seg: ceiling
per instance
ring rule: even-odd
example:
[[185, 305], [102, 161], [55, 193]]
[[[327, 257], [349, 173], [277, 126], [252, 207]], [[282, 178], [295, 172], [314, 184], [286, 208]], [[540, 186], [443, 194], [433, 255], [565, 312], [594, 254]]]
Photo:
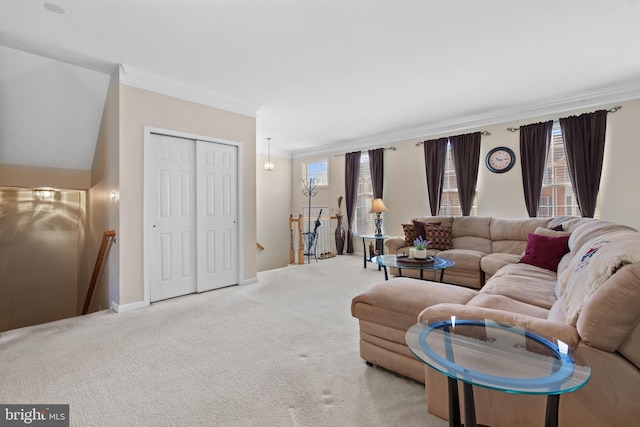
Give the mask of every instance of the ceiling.
[[[510, 119], [532, 117], [534, 112], [566, 109], [575, 103], [615, 101], [640, 97], [640, 0], [543, 0], [526, 2], [509, 0], [270, 0], [50, 0], [65, 10], [64, 14], [53, 13], [37, 0], [2, 0], [0, 8], [0, 86], [3, 94], [17, 89], [10, 78], [25, 77], [25, 66], [14, 57], [34, 54], [50, 61], [74, 76], [66, 80], [80, 82], [75, 96], [45, 93], [38, 104], [52, 103], [48, 96], [58, 96], [57, 107], [31, 116], [29, 127], [23, 122], [29, 115], [13, 120], [16, 109], [16, 100], [33, 94], [33, 86], [21, 80], [22, 92], [0, 102], [0, 163], [15, 163], [15, 159], [51, 164], [75, 154], [72, 145], [88, 146], [71, 168], [84, 168], [92, 156], [91, 135], [96, 135], [109, 74], [122, 64], [184, 82], [257, 107], [257, 146], [266, 146], [266, 137], [271, 137], [272, 151], [297, 157], [324, 150], [380, 144]], [[39, 156], [38, 145], [69, 120], [74, 120], [74, 135], [64, 136], [66, 156]], [[75, 103], [74, 110], [88, 117], [65, 116], [62, 101]], [[41, 89], [66, 81], [62, 74], [35, 85]], [[36, 64], [39, 60], [27, 56], [25, 61]]]

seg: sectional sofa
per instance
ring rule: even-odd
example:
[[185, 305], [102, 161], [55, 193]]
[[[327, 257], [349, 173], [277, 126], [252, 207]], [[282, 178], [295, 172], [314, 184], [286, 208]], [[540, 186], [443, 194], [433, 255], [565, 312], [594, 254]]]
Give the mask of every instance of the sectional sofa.
[[[456, 259], [457, 269], [445, 272], [445, 283], [400, 277], [376, 285], [352, 299], [352, 315], [358, 319], [360, 330], [360, 355], [367, 362], [425, 383], [429, 412], [446, 419], [448, 415], [447, 381], [445, 376], [431, 369], [414, 357], [405, 344], [405, 332], [414, 323], [431, 318], [455, 315], [459, 318], [488, 318], [508, 324], [516, 324], [560, 339], [583, 355], [592, 368], [592, 376], [585, 386], [560, 398], [560, 426], [638, 425], [640, 418], [640, 286], [640, 233], [626, 226], [587, 218], [559, 217], [548, 220], [535, 219], [511, 220], [492, 218], [439, 218], [421, 218], [426, 223], [437, 223], [446, 228], [450, 222], [451, 249], [432, 249], [436, 254]], [[477, 387], [474, 391], [478, 423], [494, 426], [536, 426], [544, 424], [545, 396], [509, 394]], [[397, 238], [386, 246], [387, 252], [407, 248]], [[567, 247], [559, 251], [563, 241]]]
[[[385, 254], [408, 253], [418, 235], [431, 242], [428, 248], [428, 255], [435, 255], [451, 259], [455, 262], [455, 266], [445, 269], [443, 281], [449, 283], [480, 289], [488, 278], [503, 265], [518, 261], [527, 244], [528, 234], [533, 233], [536, 229], [547, 226], [549, 219], [505, 219], [486, 217], [454, 217], [440, 216], [436, 217], [422, 217], [413, 219], [407, 224], [402, 224], [404, 235], [390, 238], [385, 241]], [[431, 271], [423, 271], [423, 279], [434, 280], [439, 272]], [[419, 277], [419, 270], [402, 270], [404, 277]], [[398, 274], [397, 269], [391, 269], [391, 274]]]

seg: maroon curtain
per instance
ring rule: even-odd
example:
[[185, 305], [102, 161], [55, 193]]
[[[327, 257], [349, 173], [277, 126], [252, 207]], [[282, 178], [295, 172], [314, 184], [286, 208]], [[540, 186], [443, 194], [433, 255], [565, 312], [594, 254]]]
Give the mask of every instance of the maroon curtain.
[[536, 217], [538, 212], [540, 201], [541, 192], [546, 166], [546, 161], [552, 133], [553, 121], [550, 121], [527, 125], [520, 127], [520, 150], [523, 187], [526, 207], [529, 217]]
[[562, 131], [569, 173], [580, 210], [583, 217], [594, 217], [601, 176], [604, 152], [607, 110], [600, 110], [595, 112], [559, 119]]
[[372, 182], [373, 194], [373, 198], [383, 198], [384, 170], [384, 148], [378, 148], [380, 149], [369, 150], [368, 153], [369, 157], [370, 171]]
[[347, 248], [346, 253], [350, 254], [354, 253], [352, 227], [354, 215], [355, 214], [358, 191], [361, 152], [346, 153], [345, 158], [345, 197], [347, 217], [347, 234], [346, 238]]
[[448, 138], [440, 138], [440, 139], [424, 141], [423, 144], [428, 195], [431, 213], [432, 216], [437, 216], [439, 211], [442, 197], [443, 186], [446, 161]]
[[475, 133], [456, 136], [449, 138], [451, 145], [460, 203], [463, 216], [469, 216], [471, 211], [476, 190], [479, 165], [480, 154], [481, 132], [475, 132]]

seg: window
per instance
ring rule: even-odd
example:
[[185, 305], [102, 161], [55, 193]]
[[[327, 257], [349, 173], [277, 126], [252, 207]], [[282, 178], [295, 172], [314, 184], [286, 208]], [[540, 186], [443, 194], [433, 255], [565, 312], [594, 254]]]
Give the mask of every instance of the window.
[[[552, 217], [564, 215], [580, 215], [577, 199], [574, 193], [569, 173], [564, 145], [564, 142], [559, 121], [554, 121], [552, 132], [552, 138], [548, 152], [539, 208], [538, 213], [538, 217]], [[594, 217], [599, 218], [600, 214], [599, 197]]]
[[[447, 154], [445, 168], [442, 197], [439, 215], [448, 216], [461, 216], [462, 214], [458, 193], [457, 183], [452, 153], [451, 144], [447, 143]], [[472, 216], [477, 216], [477, 189], [470, 214]]]
[[318, 187], [328, 187], [329, 185], [328, 162], [327, 158], [322, 160], [311, 162], [302, 162], [302, 179], [303, 183], [308, 183], [310, 179], [316, 178], [318, 181]]
[[373, 199], [373, 192], [368, 153], [362, 153], [360, 160], [360, 167], [358, 191], [354, 221], [354, 233], [359, 234], [373, 234], [375, 231], [375, 214], [368, 213], [371, 207], [371, 203]]
[[551, 216], [550, 212], [551, 200], [549, 196], [541, 196], [539, 207], [538, 216], [541, 217], [549, 217]]

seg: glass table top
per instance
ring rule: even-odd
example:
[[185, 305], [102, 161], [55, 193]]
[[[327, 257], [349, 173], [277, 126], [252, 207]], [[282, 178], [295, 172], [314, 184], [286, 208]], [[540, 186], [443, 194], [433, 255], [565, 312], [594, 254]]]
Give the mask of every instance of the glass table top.
[[394, 267], [402, 269], [442, 269], [453, 266], [455, 264], [453, 260], [439, 257], [433, 257], [433, 262], [422, 262], [405, 257], [398, 257], [395, 255], [382, 255], [374, 258], [374, 262], [385, 267]]
[[453, 316], [449, 318], [433, 319], [413, 325], [406, 333], [406, 342], [413, 354], [429, 366], [450, 377], [470, 384], [507, 392], [527, 394], [559, 394], [576, 390], [585, 384], [590, 378], [591, 370], [586, 361], [566, 344], [551, 337], [546, 337], [524, 328], [500, 324], [488, 319], [458, 320]]

